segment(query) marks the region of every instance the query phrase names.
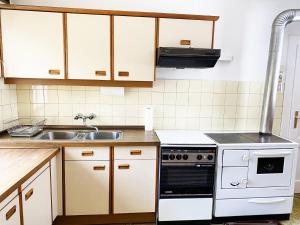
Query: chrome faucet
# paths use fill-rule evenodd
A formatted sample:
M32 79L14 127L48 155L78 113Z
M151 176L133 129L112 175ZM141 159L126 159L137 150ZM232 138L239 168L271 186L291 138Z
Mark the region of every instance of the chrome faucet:
M93 113L88 114L90 115L83 115L82 113L78 113L74 118L74 120L77 120L82 119L83 123L86 127L95 129L96 132L99 132L99 129L95 126L91 125L87 125L86 122L87 119L92 120L96 118L96 115Z
M96 118L96 115L93 113L92 113L88 115L83 115L82 113L78 113L74 118L74 120L77 120L82 119L84 124L85 124L87 119L92 120Z
M86 127L90 128L95 129L95 130L98 134L99 130L98 127L93 125L86 125Z

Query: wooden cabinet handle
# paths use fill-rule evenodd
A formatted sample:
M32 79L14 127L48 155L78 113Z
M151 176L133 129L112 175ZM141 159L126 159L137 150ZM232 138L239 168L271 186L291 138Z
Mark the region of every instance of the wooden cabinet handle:
M84 151L80 154L83 156L93 156L94 154L94 152L92 151Z
M123 165L119 165L118 168L121 169L129 169L130 167L130 165L128 164L121 164Z
M25 195L25 201L27 201L33 194L33 188L29 190Z
M191 40L180 40L180 45L191 45Z
M140 150L131 150L130 153L130 155L141 155L142 153L142 151Z
M60 70L56 69L51 69L48 71L50 75L60 75Z
M99 166L95 166L94 165L93 170L105 170L105 166L103 165Z
M119 71L118 75L119 73L119 76L125 77L128 77L129 76L129 72L127 71Z
M14 205L6 214L6 220L8 221L16 212L16 205Z
M106 76L106 71L95 71L95 76Z

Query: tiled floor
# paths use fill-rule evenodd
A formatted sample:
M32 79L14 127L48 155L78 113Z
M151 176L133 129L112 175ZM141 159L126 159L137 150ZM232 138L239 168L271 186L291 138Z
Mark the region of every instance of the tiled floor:
M300 225L300 194L297 194L295 197L293 213L292 212L291 219L288 221L282 221L283 225Z

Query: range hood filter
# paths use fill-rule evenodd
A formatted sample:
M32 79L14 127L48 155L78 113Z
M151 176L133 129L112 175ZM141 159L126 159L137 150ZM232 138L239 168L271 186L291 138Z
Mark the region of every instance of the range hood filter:
M161 47L157 49L157 67L182 68L211 68L215 66L221 54L221 49L214 49L192 48L185 48L165 47Z

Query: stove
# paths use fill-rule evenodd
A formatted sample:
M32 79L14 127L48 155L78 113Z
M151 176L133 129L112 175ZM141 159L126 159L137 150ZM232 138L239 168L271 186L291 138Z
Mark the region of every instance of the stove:
M274 135L265 135L257 133L206 133L207 136L214 140L218 143L223 144L237 144L246 143L265 144L270 143L268 144L285 143L292 143L289 141Z
M216 159L216 145L214 141L201 132L197 131L180 131L169 130L165 131L156 131L161 142L159 176L159 198L158 207L157 224L173 224L177 222L181 224L205 223L209 224L212 217L212 210L214 186L215 167Z

